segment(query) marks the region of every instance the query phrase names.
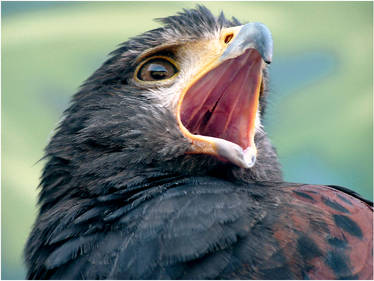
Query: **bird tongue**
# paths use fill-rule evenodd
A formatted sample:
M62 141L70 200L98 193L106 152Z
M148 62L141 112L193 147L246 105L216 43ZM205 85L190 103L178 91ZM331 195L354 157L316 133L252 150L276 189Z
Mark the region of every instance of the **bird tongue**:
M207 73L190 87L183 98L181 106L180 116L182 123L188 130L191 134L207 136L224 139L237 144L244 149L250 146L254 135L255 120L258 104L260 88L262 77L262 59L260 54L254 49L248 49L245 53L238 57L231 59L225 61L215 68Z

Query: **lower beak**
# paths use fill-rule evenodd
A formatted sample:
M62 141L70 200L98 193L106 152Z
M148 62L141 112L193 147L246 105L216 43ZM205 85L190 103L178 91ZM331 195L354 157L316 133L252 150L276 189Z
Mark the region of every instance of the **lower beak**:
M272 41L270 32L264 25L257 23L250 23L239 27L222 30L222 40L227 40L225 35L229 34L232 39L223 50L222 54L211 64L198 74L180 96L177 109L177 117L180 128L185 137L191 140L192 144L189 153L210 154L243 168L251 168L255 165L257 151L254 141L256 126L259 122L258 106L262 82L262 73L266 63L270 63L272 55Z

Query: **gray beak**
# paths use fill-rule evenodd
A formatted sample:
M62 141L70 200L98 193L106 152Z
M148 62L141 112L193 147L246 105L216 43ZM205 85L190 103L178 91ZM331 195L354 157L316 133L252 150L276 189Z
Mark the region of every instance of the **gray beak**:
M220 58L221 62L227 59L234 58L244 53L248 49L252 48L257 50L267 64L270 64L272 60L273 46L273 42L270 30L262 23L249 23L242 26L242 27L237 35L224 52Z

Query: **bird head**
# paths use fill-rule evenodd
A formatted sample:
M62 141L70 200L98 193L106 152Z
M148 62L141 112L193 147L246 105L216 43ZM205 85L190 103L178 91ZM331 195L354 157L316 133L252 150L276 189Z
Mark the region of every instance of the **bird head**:
M256 23L241 24L237 19L227 20L222 12L219 17L214 17L207 8L199 5L196 9L186 10L176 15L161 19L163 26L130 39L113 52L110 57L82 86L79 92L75 95L47 149L47 156L64 163L65 167L71 165L77 180L112 179L123 173L156 169L194 175L209 174L221 175L229 173L243 179L262 180L272 180L281 178L277 157L261 125L266 103L268 66L272 58L272 40L270 32L264 24ZM62 166L50 160L49 168Z

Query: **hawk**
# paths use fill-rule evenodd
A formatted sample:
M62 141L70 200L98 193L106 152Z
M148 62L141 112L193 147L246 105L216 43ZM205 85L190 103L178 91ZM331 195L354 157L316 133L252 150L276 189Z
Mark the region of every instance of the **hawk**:
M140 35L122 44L101 67L88 78L74 96L46 150L39 200L39 213L25 248L25 257L29 279L373 279L373 204L354 192L342 187L290 183L284 182L276 152L262 126L268 92L268 66L272 60L273 43L269 29L261 23L241 24L236 18L228 19L221 13L217 18L204 6L161 19L163 26Z

